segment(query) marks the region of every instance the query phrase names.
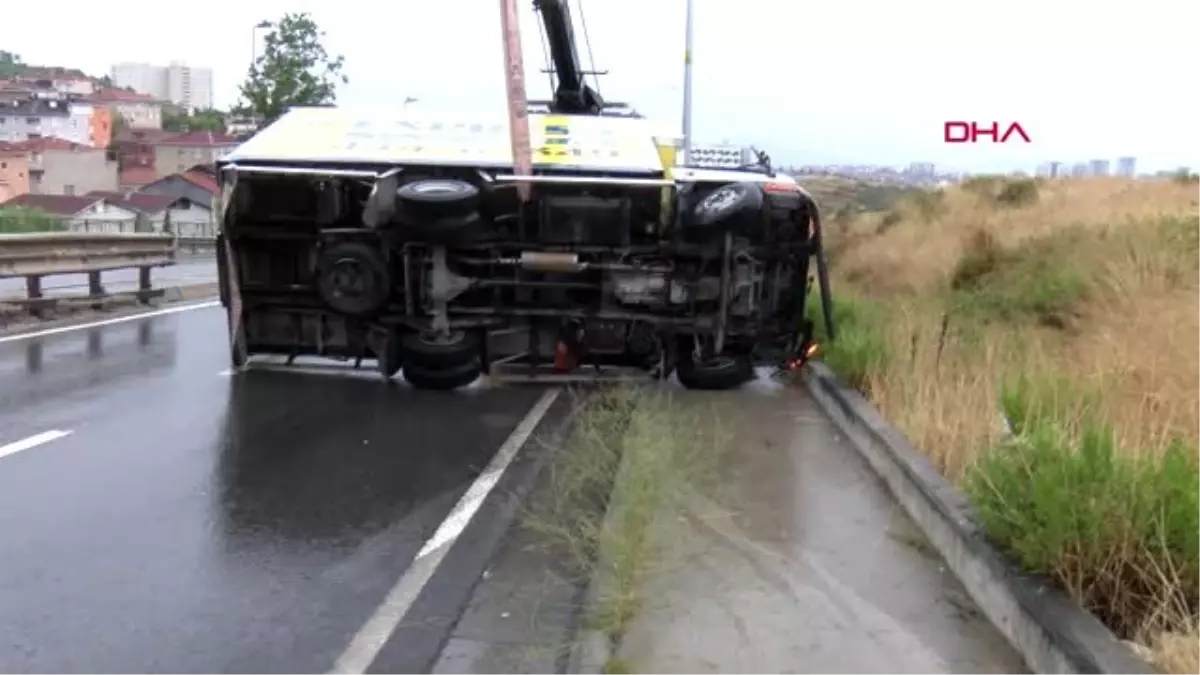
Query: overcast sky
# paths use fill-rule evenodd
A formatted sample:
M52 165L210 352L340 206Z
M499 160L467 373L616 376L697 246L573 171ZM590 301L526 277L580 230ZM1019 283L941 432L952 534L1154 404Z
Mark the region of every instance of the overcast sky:
M1137 156L1140 171L1200 165L1200 136L1196 84L1200 4L1192 0L1142 0L1136 3L1063 0L976 2L929 0L695 0L694 140L754 143L783 163L848 162L902 165L918 160L964 170L1032 169L1041 161ZM411 95L421 108L504 109L503 68L498 0L208 0L198 3L127 0L116 3L80 3L50 15L40 3L4 1L0 14L0 48L20 53L28 62L80 67L94 74L108 73L111 63L129 61L164 63L174 58L213 68L218 107L231 105L251 57L253 24L289 11L310 11L326 33L329 51L345 55L350 83L341 89L339 103L346 106L398 106ZM600 80L604 98L632 103L643 113L678 127L681 114L685 0L571 0L579 39L582 7L597 68L612 72ZM1031 137L1031 144L944 144L945 120L1018 121ZM544 61L531 0L519 0L530 97L546 97Z

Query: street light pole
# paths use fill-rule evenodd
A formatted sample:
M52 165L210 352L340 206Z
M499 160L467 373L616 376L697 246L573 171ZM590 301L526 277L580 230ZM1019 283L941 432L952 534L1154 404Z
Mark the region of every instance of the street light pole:
M682 132L683 138L683 160L681 164L689 164L692 145L692 122L691 118L692 98L692 65L693 43L693 0L686 0L685 62L684 67L683 104Z

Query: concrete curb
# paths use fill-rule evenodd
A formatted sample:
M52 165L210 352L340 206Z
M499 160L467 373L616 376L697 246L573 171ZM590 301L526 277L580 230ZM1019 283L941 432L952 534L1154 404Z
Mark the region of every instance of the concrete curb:
M616 653L619 644L602 631L587 627L587 613L600 604L600 600L613 585L609 571L611 555L606 547L600 545L594 570L588 583L575 640L572 644L568 669L568 673L594 675L604 672L605 666ZM603 531L612 531L615 519L612 503L622 477L627 469L626 453L622 452L610 491L601 526Z
M865 458L909 516L918 524L983 612L1036 673L1154 673L1159 672L1138 657L1102 623L1045 578L1022 573L1009 563L983 534L962 494L857 392L843 385L829 368L820 362L810 362L802 378L818 403Z

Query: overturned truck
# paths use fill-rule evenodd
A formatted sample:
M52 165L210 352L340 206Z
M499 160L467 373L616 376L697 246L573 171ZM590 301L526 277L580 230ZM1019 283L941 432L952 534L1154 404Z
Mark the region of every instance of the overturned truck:
M470 383L498 363L523 365L531 376L551 372L594 373L612 367L633 368L661 378L674 373L687 388L733 388L753 378L758 364L794 368L813 352L812 323L806 315L811 260L821 260L818 205L794 180L764 167L724 170L676 166L646 120L633 117L529 114L533 171L515 173L507 120L369 119L338 108L293 109L219 162L223 213L218 245L221 299L228 311L233 365L240 368L255 354L310 355L372 362L388 380L399 372L415 388L452 389Z

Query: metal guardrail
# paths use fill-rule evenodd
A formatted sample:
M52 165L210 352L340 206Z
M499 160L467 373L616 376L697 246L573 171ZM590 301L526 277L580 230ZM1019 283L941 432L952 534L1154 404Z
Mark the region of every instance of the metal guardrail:
M151 283L151 269L176 264L181 252L194 255L215 252L215 239L206 237L179 238L169 234L137 233L48 232L0 235L0 278L25 278L26 298L3 298L0 303L24 307L36 315L63 300L93 299L93 307L100 308L108 299L132 296L144 303L163 294L164 289L153 289ZM86 296L45 297L42 290L42 278L49 275L88 274L88 292ZM138 290L126 293L106 293L101 282L101 272L134 268L139 270Z
M216 241L215 237L181 237L176 238L177 251L182 255L191 255L195 256L204 255L215 255L216 251Z

